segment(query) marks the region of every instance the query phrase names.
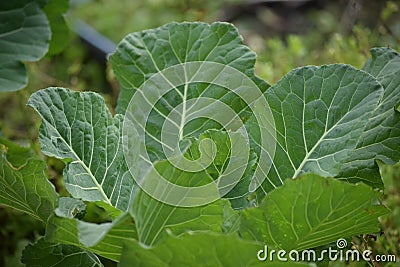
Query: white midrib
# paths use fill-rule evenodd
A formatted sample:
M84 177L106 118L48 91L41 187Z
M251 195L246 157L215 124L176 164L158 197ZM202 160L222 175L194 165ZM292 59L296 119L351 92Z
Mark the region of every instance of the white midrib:
M303 137L305 148L306 154L303 160L299 166L295 171L292 178L296 178L300 173L311 155L324 139L327 134L334 128L338 125L339 125L341 121L347 114L345 115L336 122L332 127L327 130L327 126L329 117L329 113L333 102L334 97L335 98L338 91L336 91L331 103L330 104L326 117L325 131L318 141L316 142L310 151L307 151L305 134L304 129L304 122L305 124L304 113L305 104L304 102L303 109L303 117L302 121L303 133ZM288 154L288 155L290 159L290 155ZM348 112L350 112L349 109Z
M70 147L71 150L73 154L76 158L77 160L83 167L89 175L94 183L96 187L97 187L104 199L107 203L108 204L112 206L112 204L110 200L106 194L105 193L101 186L97 181L95 177L92 173L91 171L86 165L78 156L72 148Z
M330 131L330 130L334 128L337 124L334 125L334 126L329 129L329 130L324 132L324 133L319 140L315 144L310 151L307 152L303 160L299 166L295 171L292 178L296 178L300 173L302 170L304 166L307 162L309 158L311 155L315 150L322 142L326 136Z
M76 161L84 168L91 178L93 182L103 197L107 204L111 205L112 207L112 204L110 200L99 183L97 181L95 177L92 173L90 169L86 165L79 157L72 148L69 144L61 135L57 129L50 123L46 120L46 122L57 132L61 139L68 147L73 154L75 158ZM44 118L43 118L42 116L43 120L45 120ZM39 114L41 113L39 112L38 112Z
M182 140L183 138L183 129L185 124L186 116L186 106L187 96L188 86L187 75L186 70L184 67L185 81L184 90L182 108L182 113L181 120L179 128L179 140Z

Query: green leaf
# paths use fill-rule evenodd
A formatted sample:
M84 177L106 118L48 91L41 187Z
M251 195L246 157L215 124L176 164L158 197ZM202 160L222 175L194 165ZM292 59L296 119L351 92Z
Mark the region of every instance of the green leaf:
M142 190L140 190L132 203L130 213L134 219L137 229L140 242L147 245L151 246L163 239L166 235L168 230L178 235L188 231L206 231L221 232L223 220L223 209L224 201L218 200L207 205L196 207L182 207L169 205L155 199L147 194ZM156 163L155 168L164 178L171 182L184 186L196 186L205 184L213 180L205 171L196 173L185 172L175 168L172 164L167 161L161 161ZM162 194L171 194L167 191L160 187L159 189Z
M98 94L89 92L81 93L62 88L50 88L33 93L27 104L38 112L42 119L39 135L41 147L44 154L62 159L71 159L64 170L64 176L66 187L73 197L89 201L102 201L121 210L127 210L133 192L134 182L126 166L122 145L121 129L122 116L118 115L113 118L106 106L102 97Z
M204 61L221 63L232 67L242 72L256 82L264 92L270 85L254 76L255 53L242 44L242 38L238 33L236 28L232 24L218 22L210 25L205 23L177 23L173 22L158 28L129 34L119 44L114 54L110 57L110 61L121 86L121 90L118 102L117 112L124 113L135 91L151 76L172 66L187 62L197 62ZM221 88L209 84L205 85L189 85L187 99L197 97L202 94L228 103L233 102L233 108L243 108L237 99ZM163 97L166 102L172 102L173 106L185 101L181 99L178 94Z
M110 59L115 73L121 84L121 93L118 101L117 112L125 114L123 134L128 140L130 134L136 130L140 148L140 155L134 159L127 158L136 181L141 186L141 181L147 179L146 174L156 161L181 156L180 146L187 140L199 139L199 152L204 144L204 158L214 154L222 158L214 160L222 162L226 151L216 152L209 137L201 137L208 129L223 130L232 138L231 133L240 133L242 147L232 145L229 158L230 167L221 166L213 171L214 176L224 177L220 194L225 195L229 192L228 183L235 187L226 197L232 200L235 208L240 208L248 205L246 198L251 188L253 176L258 178L261 172L254 167L256 156L250 147L243 123L253 112L260 98L270 85L254 76L255 53L242 44L242 38L231 24L225 23L171 23L158 28L130 34L123 39ZM194 160L180 161L187 165L174 165L186 171L196 172L197 163L205 167L202 156ZM273 116L263 108L263 123ZM228 178L229 173L240 181L237 185ZM231 154L235 149L239 152L239 156ZM220 169L226 169L225 173L220 173ZM210 167L208 174L212 175ZM151 195L150 190L144 190ZM246 158L243 162L238 160ZM182 205L187 203L182 201Z
M381 83L384 88L384 94L374 114L383 113L389 111L393 111L394 107L398 105L400 100L400 96L398 94L400 83L400 78L397 74L399 73L400 69L400 54L391 48L384 47L382 48L375 48L371 49L371 53L372 57L367 62L363 68L363 70L369 73L375 77Z
M201 154L199 148L202 141L206 139L210 139L215 143L217 152L213 161L205 170L215 181L225 171L229 161L233 160L234 157L240 158L236 155L232 155L232 146L238 146L234 142L238 142L239 138L235 136L239 134L239 133L232 134L230 135L226 132L218 130L208 130L199 136L198 140L194 141L185 154L185 156L193 160L200 158ZM239 169L240 164L247 163L245 169L241 178L238 183L223 197L229 199L233 208L237 209L247 207L249 203L247 198L249 193L249 189L253 176L257 159L257 156L255 152L251 150L248 160L237 159L235 166ZM242 157L246 157L246 153L243 153Z
M309 266L308 264L293 262L267 262L259 261L257 257L257 252L265 247L261 244L244 240L233 234L227 235L212 233L188 233L178 237L169 235L166 240L157 246L152 248L145 247L137 242L126 243L124 247L123 252L119 266L123 267L127 266L160 267L166 267L185 266L190 267L203 266L205 267L246 266Z
M52 267L75 266L104 266L97 257L96 255L88 251L83 250L77 247L69 245L58 244L48 243L42 237L38 242L33 245L28 245L23 252L22 262L28 266L45 266Z
M26 86L27 82L27 75L25 67L22 62L27 61L36 61L43 57L48 50L48 44L50 40L51 33L48 20L42 8L46 1L18 0L20 1L1 1L0 4L0 65L0 92L9 91L16 91Z
M84 202L80 200L75 199L66 197L61 197L58 202L58 206L55 210L55 214L60 217L69 218L81 217L85 212L86 210L86 206Z
M378 232L380 230L378 217L388 213L387 209L378 203L381 194L363 183L352 184L332 178L324 178L315 174L306 174L293 180L287 180L284 185L269 193L259 207L246 209L242 213L240 231L243 237L254 239L277 248L288 250L292 249L301 250L320 246L335 241L340 238L349 237L361 234Z
M177 205L173 206L162 202L163 196L170 196L174 198L179 198L179 196L165 187L152 176L156 172L149 172L142 186L145 188L149 188L158 193L156 199L149 195L143 190L139 190L131 206L130 212L135 221L139 237L140 242L147 245L152 246L158 243L166 236L168 231L178 235L188 231L204 231L221 232L224 226L224 212L226 206L231 206L221 199L206 205L193 207L179 206L179 199ZM226 132L211 130L200 135L200 140L195 140L185 152L186 157L193 159L198 159L201 155L199 149L200 143L207 139L212 140L216 146L215 150L218 151L210 165L202 171L196 172L183 171L176 167L170 162L166 160L159 161L155 163L155 170L161 177L175 185L190 187L198 187L213 182L226 167L228 160L236 160L239 165L235 165L238 170L242 165L245 169L248 158L240 159L234 159L235 156L231 155L231 149L232 145L240 147L237 135L242 135L239 133L233 133L229 136ZM248 173L245 177L246 180L242 180L237 184L243 188L234 187L232 191L236 194L237 198L244 198L248 193L248 188L252 172L249 167ZM211 149L206 149L201 152L211 154ZM225 228L230 227L225 224ZM243 156L247 156L245 152Z
M378 166L375 161L377 158L387 164L392 164L397 163L400 159L400 114L396 109L400 101L400 54L389 48L375 48L371 50L372 57L366 64L363 69L371 74L380 82L384 89L384 93L372 115L360 138L356 148L342 169L343 173L338 176L343 177L352 182L362 181L372 186L376 187L383 188L383 184L381 180Z
M162 137L163 131L160 127L165 123L170 123L170 128L181 141L186 138L197 137L207 129L220 129L226 125L219 123L218 118L207 116L204 112L212 113L230 118L231 114L226 114L228 106L237 116L238 120L249 117L248 104L229 88L230 82L242 85L242 76L232 79L232 75L223 76L229 67L244 76L255 85L256 91L247 90L244 94L254 102L270 85L254 76L255 53L242 44L242 38L231 24L225 23L214 23L210 25L203 23L171 23L158 28L130 34L123 39L110 59L114 71L121 84L121 91L117 107L117 113L123 113L127 110L133 114L143 117L147 114L140 114L142 106L137 109L136 105L145 105L146 101L139 100L129 105L135 92L140 91L135 97L147 99L159 93L160 98L155 100L154 106L145 122L144 133L138 130L140 137L144 136L146 149L151 161L165 159L164 149L173 150ZM239 128L241 124L234 122L226 129L234 131ZM135 122L136 127L141 127L141 122ZM153 85L153 80L156 88L146 88ZM203 108L207 102L208 109ZM184 72L186 77L180 77ZM194 63L188 65L184 63Z
M66 23L64 18L64 14L68 11L69 4L69 0L48 0L48 2L44 9L44 11L49 21L51 32L52 34L47 55L53 55L57 54L61 52L66 48L69 43L69 29Z
M20 167L25 164L28 159L36 157L34 151L27 147L24 147L17 144L13 142L3 138L0 138L0 145L3 145L4 147L3 151L7 152L6 155L7 161L11 163L14 167Z
M56 208L54 216L50 217L46 230L46 241L54 243L58 243L69 244L92 252L118 262L120 256L123 242L127 240L131 241L137 239L137 235L135 226L131 218L128 213L121 213L121 211L103 202L97 202L114 221L99 224L86 222L79 220L83 217L87 207L83 201L71 198L60 198L58 207Z
M223 208L223 217L224 221L223 222L222 229L223 233L234 233L238 231L239 230L240 220L240 216L238 211L232 209L231 205L228 204L230 203L225 203L224 207Z
M51 216L47 225L46 232L46 242L59 243L72 245L92 252L96 254L114 261L119 261L121 254L123 243L127 241L130 242L134 242L137 238L137 232L130 216L126 212L111 223L96 224L84 222L74 218Z
M267 192L283 184L285 179L297 177L303 173L315 173L324 176L334 176L338 175L342 166L348 159L360 140L361 135L377 105L383 92L381 85L371 75L347 65L339 64L332 64L319 67L309 66L296 69L290 72L264 94L274 115L276 130L276 149L271 169L262 186L262 191ZM249 119L246 124L254 143L258 143L257 132L253 130L255 126L254 119Z
M41 221L46 223L49 216L53 213L58 197L54 188L47 178L47 170L45 162L35 157L29 149L21 147L8 141L0 140L0 152L1 156L0 163L0 203L24 212Z

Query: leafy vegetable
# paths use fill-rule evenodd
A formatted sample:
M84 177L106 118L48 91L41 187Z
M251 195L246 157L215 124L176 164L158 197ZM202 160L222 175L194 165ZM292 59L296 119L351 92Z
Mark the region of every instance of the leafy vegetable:
M0 19L1 23L0 32L0 50L2 51L0 55L0 92L19 90L26 86L28 78L24 64L21 62L30 61L36 61L42 58L48 52L50 43L50 53L53 54L60 52L67 44L68 30L65 24L62 14L66 12L68 7L68 0L49 0L48 5L46 0L19 0L17 1L1 1L0 6Z
M123 117L118 115L113 118L105 105L104 100L96 93L80 93L61 88L50 88L33 94L29 100L28 105L32 107L39 113L43 120L39 136L43 153L49 156L71 160L64 171L64 177L67 189L73 197L91 201L103 201L122 210L127 210L133 191L133 180L126 166L122 146L120 126Z
M372 58L361 71L344 64L302 67L292 71L271 87L254 75L255 54L246 47L234 27L226 23L172 23L156 29L130 34L121 42L111 60L115 72L122 85L116 116L112 116L100 95L89 92L76 92L63 88L49 88L34 93L27 103L42 117L39 138L43 154L65 161L64 177L67 189L72 196L59 198L45 177L45 165L28 150L3 140L0 178L1 203L23 210L46 223L46 236L25 249L23 260L27 265L62 264L102 266L95 254L116 261L122 266L309 266L303 263L259 261L256 254L264 247L301 250L326 245L338 239L379 231L378 218L388 211L380 203L381 194L373 188L383 186L374 160L394 163L400 159L398 142L400 121L395 108L399 101L399 55L390 49L380 48L372 51ZM104 209L107 219L97 223L87 220L85 213L94 204ZM254 192L265 177L260 190ZM198 202L205 198L212 199L204 203ZM221 193L221 189L229 188L228 192Z
M117 113L125 113L131 99L136 90L151 76L169 67L186 62L199 62L203 61L220 63L235 68L254 80L259 87L261 91L265 91L270 85L254 76L255 53L242 44L242 38L232 24L218 22L210 25L203 23L170 23L159 28L130 34L124 38L118 46L116 51L110 58L113 69L121 84L121 92L119 97L117 109ZM173 106L193 98L203 95L231 104L235 110L243 108L242 104L227 90L214 85L206 84L190 84L188 90L187 99L180 99L174 94L170 97L163 98L165 102L175 101ZM156 123L150 120L149 123L157 129Z
M266 92L265 95L274 115L277 135L276 141L277 145L272 167L262 187L263 191L267 192L279 186L288 178L297 177L303 173L307 172L319 174L325 176L338 176L341 167L348 158L350 153L355 149L362 133L381 97L383 90L380 84L371 76L348 65L335 64L318 67L304 67L296 69L286 75ZM254 124L254 120L249 120L250 132ZM364 166L360 165L360 169Z
M242 212L240 232L245 236L287 251L294 249L299 251L331 243L343 237L355 236L364 233L379 232L378 217L387 213L387 209L379 204L380 193L363 184L355 184L344 183L332 178L326 178L313 174L306 174L293 180L287 180L284 185L271 192L257 208L251 208Z
M167 159L172 161L175 156L179 159L179 168L192 172L199 161L201 166L211 164L213 154L211 145L197 158L191 161L185 161L178 152L184 153L177 144L196 142L202 138L203 142L198 142L199 148L214 139L201 137L208 129L225 130L231 138L236 133L236 143L231 142L229 160L226 166L219 166L218 193L232 199L236 208L248 206L246 200L253 177L253 172L257 178L267 171L268 165L262 152L257 157L264 162L255 167L263 166L261 171L250 170L255 163L256 154L252 154L247 137L243 132L243 122L258 108L262 112L256 114L258 127L264 127L268 123L273 124L270 112L258 106L267 105L266 101L255 105L269 85L254 75L255 54L242 44L242 40L233 26L226 23L216 23L209 25L202 23L172 23L156 29L130 34L121 42L111 60L115 73L121 82L121 94L118 101L117 112L125 114L123 136L127 136L135 130L138 138L140 147L140 156L133 159L127 158L135 172L134 177L139 186L149 195L156 195L149 181L142 184L142 180L150 180L144 177L152 164L158 160ZM173 205L178 202L182 206L201 205L219 198L214 188L206 189L210 196L204 197L204 201L185 200L186 191L181 193L177 187L166 189L169 197L160 200ZM165 183L159 187L166 187L171 184ZM230 190L233 186L233 194L227 195ZM157 179L157 183L163 183L161 179ZM267 133L263 131L264 140ZM275 148L271 144L270 151Z
M122 116L118 115L113 118L100 96L94 93L80 93L61 88L51 88L32 94L28 104L34 108L43 118L39 136L43 152L47 155L69 160L64 172L66 187L73 197L89 201L102 201L106 210L115 213L114 208L124 211L127 209L134 192L134 185L133 180L127 168L123 153L120 127ZM62 242L89 249L98 254L118 261L122 240L136 237L134 226L129 222L129 218L124 214L114 216L115 222L98 224L84 222L72 217L68 210L77 208L81 204L68 201L59 202L58 214L63 217L51 216L47 230L47 240L54 242Z

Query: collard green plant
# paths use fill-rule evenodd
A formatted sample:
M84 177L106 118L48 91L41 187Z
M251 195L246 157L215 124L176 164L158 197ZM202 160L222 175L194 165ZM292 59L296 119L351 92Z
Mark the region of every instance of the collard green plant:
M102 266L96 255L118 262L123 266L308 266L308 263L259 261L256 254L265 247L288 250L292 249L303 250L330 244L341 238L349 238L355 235L379 232L379 217L389 212L380 202L382 183L375 160L393 163L399 161L398 126L400 122L396 108L400 91L400 54L388 48L372 49L372 57L361 71L345 64L301 67L288 73L272 87L254 75L255 54L244 45L236 29L228 23L172 23L156 29L130 34L121 42L110 61L122 86L116 114L112 116L101 97L93 92L76 92L63 88L49 88L33 93L28 103L42 118L39 135L42 152L48 156L62 159L66 164L63 175L70 198L59 197L46 179L44 163L25 150L3 141L2 149L0 190L6 193L0 202L31 214L46 223L46 235L36 243L28 246L24 251L23 263L45 265L47 258L56 264L78 264L84 262L89 266ZM200 205L172 205L162 200L176 192L168 183L185 188L198 188L210 184L222 185L219 189L231 186L231 190L214 201ZM89 204L95 204L103 209L108 219L100 223L86 221L85 212ZM212 117L196 116L208 110L229 117L232 112L238 115L224 125ZM140 94L142 100L133 114L129 107L136 94ZM242 170L234 182L220 178L226 172L233 173ZM194 163L185 166L203 167L199 170L178 168L182 162ZM146 122L136 127L133 115L148 115L135 121ZM173 136L176 147L171 147L165 136ZM245 91L247 84L255 85L258 91ZM214 101L231 109L214 109ZM156 195L149 194L144 187L151 185ZM203 196L188 193L194 202ZM223 74L233 69L238 72L238 76ZM147 114L142 109L143 105L152 107ZM154 77L160 80L148 87ZM143 150L150 156L143 161ZM243 145L249 150L235 151ZM238 91L230 89L239 82ZM203 70L201 66L210 66L211 70ZM154 180L160 176L166 181ZM262 142L266 135L269 142Z
M46 91L40 91L34 94L29 100L28 105L32 106L42 117L43 122L41 126L39 136L43 153L49 156L71 160L64 172L64 177L67 189L73 197L88 201L103 201L122 210L126 210L132 193L133 182L127 169L122 150L120 125L123 117L118 115L113 118L106 106L102 97L94 93L87 93L81 94L59 88L54 88Z
M23 62L37 61L43 57L46 53L51 54L55 54L60 52L65 48L68 43L68 29L64 21L63 14L68 10L68 0L19 0L17 1L0 1L0 50L2 51L0 55L0 92L12 91L16 91L26 86L28 79L25 66Z
M358 143L362 142L362 133L378 104L384 89L371 75L343 64L336 64L319 67L301 67L290 72L264 94L274 114L277 136L277 146L273 166L262 188L265 193L281 185L285 179L298 177L303 173L313 173L328 177L333 177L338 175L342 167ZM254 125L254 120L249 120L249 124ZM370 181L373 182L380 185L380 181ZM360 164L359 169L365 168Z

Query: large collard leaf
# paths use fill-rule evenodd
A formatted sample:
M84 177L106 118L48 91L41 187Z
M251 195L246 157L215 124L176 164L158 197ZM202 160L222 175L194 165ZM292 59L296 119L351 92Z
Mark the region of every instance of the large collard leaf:
M134 200L131 207L130 212L135 222L140 242L150 246L155 245L167 235L167 231L170 231L176 235L189 231L204 231L221 232L223 221L223 210L224 200L218 200L209 204L197 207L183 207L166 204L148 195L142 190L140 190ZM155 163L155 168L164 178L171 182L184 186L197 186L205 184L213 180L205 171L196 173L185 172L178 169L166 160ZM171 193L160 187L162 194L169 194Z
M309 66L296 69L287 74L264 94L274 115L276 130L276 149L271 169L262 186L263 191L267 192L281 185L285 179L295 177L307 172L319 174L323 176L334 176L338 175L343 164L350 158L353 151L356 147L362 133L379 102L383 91L382 87L371 75L347 65L339 64L332 64L319 67ZM253 141L258 144L257 127L255 121L252 117L246 123ZM376 182L372 176L370 182Z
M157 246L152 248L144 247L138 242L125 243L121 259L119 266L123 267L134 266L152 267L199 266L207 267L244 266L311 266L307 264L296 262L278 262L280 261L268 262L260 261L257 256L258 252L264 249L264 244L244 240L233 234L199 233L187 233L178 238L168 234L167 239Z
M366 64L363 69L375 77L382 85L384 89L384 93L372 115L360 138L356 148L342 169L343 173L338 176L343 177L349 180L355 182L360 180L375 187L383 187L379 172L379 168L375 162L375 158L381 160L387 164L394 164L400 160L400 115L396 108L400 101L400 54L389 48L375 48L371 50L372 57Z
M112 117L101 96L94 93L81 93L61 88L50 88L36 92L30 97L28 104L39 113L42 119L39 135L42 150L46 155L69 160L64 172L66 187L73 197L89 201L100 201L101 205L108 212L115 215L110 223L97 224L80 221L78 217L72 217L75 213L79 214L82 205L81 201L71 199L67 200L61 199L55 215L49 219L46 232L46 240L50 242L67 244L77 246L113 260L118 260L122 246L122 240L137 238L134 224L133 224L129 215L125 214L118 215L127 208L134 192L134 182L127 168L123 152L120 127L122 120L120 115Z
M240 233L243 237L254 239L277 248L288 250L292 249L301 250L320 246L344 238L366 233L374 233L380 231L378 218L389 211L379 203L380 193L363 183L352 184L332 178L326 178L313 174L305 174L298 178L286 181L284 185L274 190L267 195L259 207L244 210L241 215Z
M29 214L33 217L38 219L46 223L49 216L53 213L58 197L53 187L47 178L47 169L44 161L35 157L31 151L27 148L21 147L15 144L5 140L0 140L0 152L1 156L0 163L0 204L6 205Z
M45 266L52 267L75 266L104 266L100 261L95 254L70 245L48 243L42 237L39 241L32 245L28 245L23 252L22 258L22 262L28 266Z
M24 87L27 83L27 75L25 67L22 61L37 61L45 55L48 49L48 45L51 35L48 19L42 9L47 1L18 0L20 1L0 1L0 49L1 51L0 56L0 91L15 91Z
M62 88L50 88L33 93L27 104L38 112L42 119L39 135L41 147L44 154L62 159L71 159L64 170L64 177L67 189L73 197L89 201L102 201L121 210L127 210L133 192L134 182L126 166L122 146L120 126L122 121L122 116L118 115L113 118L106 106L102 97L95 93L81 93Z
M245 92L249 98L255 100L261 95L259 91L265 91L269 85L254 76L255 53L242 44L242 39L233 25L226 23L214 23L210 25L203 23L171 23L158 28L130 34L123 39L110 59L114 71L121 84L121 91L116 111L124 114L136 90L142 91L146 100L154 94L161 94L161 98L156 100L152 111L146 121L145 129L146 139L146 148L152 161L167 158L163 153L162 126L165 121L169 121L168 115L177 112L179 126L176 130L180 140L193 136L197 137L207 129L219 129L223 126L213 119L206 116L198 117L192 120L187 119L196 116L200 108L193 106L203 101L213 101L229 107L244 120L249 114L245 112L247 105L245 101L231 90L214 81L220 77L221 69L217 69L206 77L202 76L200 80L195 80L196 72L189 78L186 72L186 63L198 63L199 70L203 62L214 63L214 67L223 66L229 66L255 83L257 90ZM163 78L160 86L165 92L151 92L147 87L146 81L159 77ZM173 74L181 73L182 77L174 75L168 77L168 68ZM232 75L221 79L233 79ZM205 72L200 70L203 76Z
M135 91L151 76L172 66L188 62L197 62L206 61L219 63L230 66L242 72L256 82L262 92L270 86L254 76L255 53L242 44L242 38L232 24L218 22L210 25L203 23L170 23L158 28L130 34L123 39L110 59L115 74L120 82L121 90L117 108L117 112L124 113ZM241 103L233 95L229 95L227 90L214 85L206 84L201 85L191 84L188 89L188 95L183 99L181 94L174 94L164 97L164 108L170 111L169 104L173 107L187 100L201 95L210 97L233 104L233 108L242 109Z
M138 133L141 149L139 161L145 161L144 166L139 162L132 167L144 171L134 176L145 181L145 172L149 169L151 164L158 160L169 159L171 154L176 152L180 142L199 139L209 129L225 130L230 133L241 129L245 120L250 116L251 107L270 85L254 76L255 53L242 44L242 38L230 23L214 23L210 25L203 23L171 23L159 28L131 34L124 38L110 59L115 73L121 84L121 93L118 101L117 112L124 113L133 126L129 128L128 123L124 123L128 133L135 127ZM248 170L239 175L240 181L229 196L236 209L247 205L246 197L254 170L250 169L254 166L255 155L247 145L246 150L250 152L246 162Z

